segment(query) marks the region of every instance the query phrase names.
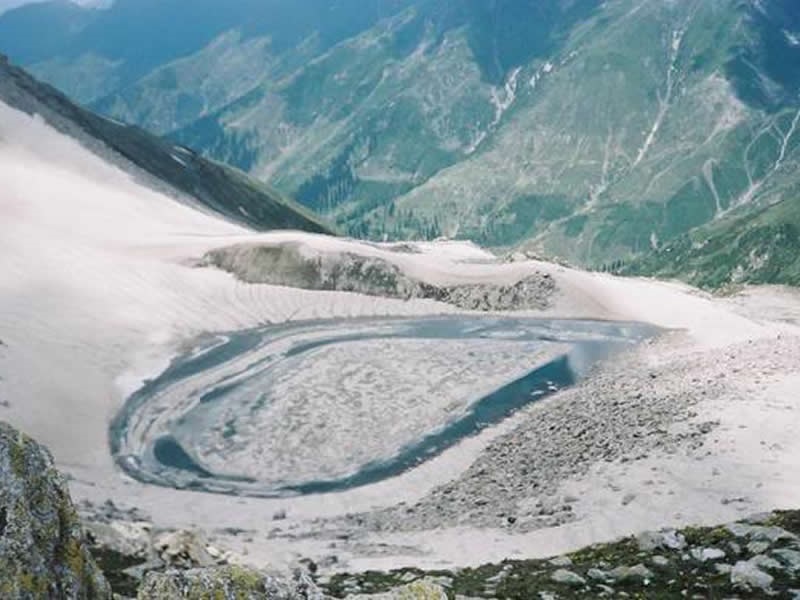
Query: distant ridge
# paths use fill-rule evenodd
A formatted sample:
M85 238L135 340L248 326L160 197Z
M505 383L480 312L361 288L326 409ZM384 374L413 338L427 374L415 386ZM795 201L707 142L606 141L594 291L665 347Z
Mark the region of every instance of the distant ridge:
M63 133L76 138L98 152L98 142L121 157L128 166L133 165L154 179L144 183L172 188L174 194L192 199L199 205L223 216L227 219L258 230L293 229L319 233L333 233L333 229L306 209L268 186L235 169L205 158L190 149L170 143L139 128L102 117L76 105L54 88L37 80L21 69L12 65L6 56L0 54L0 101L29 114L38 114L49 124Z

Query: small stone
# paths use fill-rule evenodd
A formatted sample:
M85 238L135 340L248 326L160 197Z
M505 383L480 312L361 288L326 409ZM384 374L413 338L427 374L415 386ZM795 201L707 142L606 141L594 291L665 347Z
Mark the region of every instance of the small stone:
M572 566L573 562L568 556L563 556L559 557L556 557L548 561L550 565L557 567L567 567Z
M724 563L716 563L715 566L716 571L721 574L726 575L730 574L732 567L731 565Z
M754 589L767 590L771 587L774 579L770 574L764 572L755 565L748 561L739 561L733 567L730 574L731 582L734 587L749 591Z
M673 530L665 530L658 532L646 532L637 536L637 542L640 550L646 552L651 552L658 549L681 550L685 548L687 544L684 536Z
M596 568L592 568L587 571L587 575L590 579L598 581L605 581L609 579L609 575L604 571L600 569Z
M623 498L621 502L622 505L625 506L629 505L631 503L636 499L636 495L631 493L627 493Z
M770 547L770 543L763 541L754 541L747 544L747 549L750 554L757 555L765 553Z
M772 554L778 557L778 559L786 565L788 569L794 572L800 572L800 552L789 549L780 549L772 552Z
M651 563L656 566L662 568L669 566L670 562L667 558L659 555L656 555L651 558Z
M651 579L655 576L648 568L641 564L639 564L632 567L622 566L617 567L608 573L609 577L614 580L626 582L646 581Z
M691 556L700 562L714 561L722 559L726 556L725 552L716 548L693 548L691 551Z
M748 562L763 570L782 570L782 565L778 561L765 555L758 555L751 558Z
M727 526L728 531L737 537L742 537L757 541L775 542L781 540L790 540L797 539L797 536L781 528L772 526L768 527L743 523L736 523Z
M551 574L551 580L557 583L577 587L583 586L586 582L585 579L573 572L565 569L559 569Z

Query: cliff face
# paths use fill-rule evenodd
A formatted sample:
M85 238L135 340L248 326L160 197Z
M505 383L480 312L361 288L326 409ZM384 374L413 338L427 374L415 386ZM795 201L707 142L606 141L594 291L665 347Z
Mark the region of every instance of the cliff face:
M84 542L80 521L70 499L65 479L56 469L49 452L24 434L4 423L0 423L0 598L45 598L94 599L111 598L110 587L94 562Z

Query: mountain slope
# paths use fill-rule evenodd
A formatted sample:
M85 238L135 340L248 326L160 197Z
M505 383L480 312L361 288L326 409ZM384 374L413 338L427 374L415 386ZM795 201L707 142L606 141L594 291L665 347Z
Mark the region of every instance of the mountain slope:
M187 197L235 222L241 223L256 229L297 229L315 232L330 232L328 226L297 204L259 182L234 169L201 157L187 148L175 146L138 128L100 117L73 104L64 96L49 86L41 84L22 70L11 65L0 55L0 101L29 114L38 114L57 130L73 135L99 148L104 147L112 151L129 164L138 168L152 178L148 183L160 188L169 187L176 194Z
M719 2L609 2L604 13L576 30L561 55L537 72L521 72L519 79L530 83L520 92L503 128L479 154L443 172L396 202L397 209L445 218L445 230L493 244L513 244L532 238L534 248L589 264L645 252L678 235L724 215L732 206L775 202L795 182L798 98L791 78L781 81L771 75L767 66L777 58L764 50L762 39L774 40L786 24L762 19L755 4ZM776 53L779 60L797 61L797 50L786 38ZM740 60L752 66L753 72L745 75L738 70ZM745 82L760 93L742 94ZM789 3L771 2L772 7Z
M395 239L452 236L500 247L519 246L593 267L658 252L690 231L783 202L794 202L800 117L800 6L792 0L551 0L544 2L528 0L376 0L366 5L349 0L317 0L304 6L273 0L257 10L252 0L235 0L214 23L208 21L209 0L187 7L184 20L170 32L181 41L165 45L157 35L145 60L128 56L110 34L129 14L136 31L159 30L175 8L172 0L161 6L148 0L135 15L130 0L120 0L110 11L88 11L69 39L28 52L31 69L103 112L145 126L271 183L357 236ZM22 18L14 11L0 18L0 32L6 19Z
M663 247L620 269L622 273L684 279L699 286L715 289L741 284L782 284L800 286L800 202L782 202L745 215L727 218L679 237Z

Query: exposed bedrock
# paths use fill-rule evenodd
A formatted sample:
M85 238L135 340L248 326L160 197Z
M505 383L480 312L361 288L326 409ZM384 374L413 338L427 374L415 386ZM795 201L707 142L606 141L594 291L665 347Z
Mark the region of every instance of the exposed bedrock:
M49 451L7 424L0 422L0 598L21 599L60 598L67 599L94 599L111 598L111 590L106 580L95 564L84 542L81 524L69 496L65 479L56 469Z
M482 284L437 285L410 277L397 265L383 258L346 252L338 253L305 253L302 244L289 242L265 245L238 245L212 250L203 257L202 265L216 267L231 273L244 282L278 285L315 290L355 292L368 295L402 299L429 299L451 304L463 309L486 311L521 310L538 310L547 308L556 289L555 281L549 274L536 272L508 285L486 283Z

